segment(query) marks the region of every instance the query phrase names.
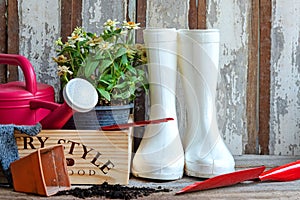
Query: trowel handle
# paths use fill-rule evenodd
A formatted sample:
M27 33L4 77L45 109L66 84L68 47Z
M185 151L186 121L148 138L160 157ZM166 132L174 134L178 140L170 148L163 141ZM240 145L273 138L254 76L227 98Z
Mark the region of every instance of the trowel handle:
M20 67L22 70L24 75L26 86L26 90L33 94L35 94L37 91L36 75L32 66L29 60L25 57L20 55L12 54L0 54L0 64L7 64L15 66L20 66Z
M103 126L99 129L105 131L114 130L118 130L125 129L131 127L136 127L145 126L151 124L157 124L170 121L170 120L174 120L174 118L164 118L160 119L152 120L147 120L130 123L122 124L111 125L105 126Z
M293 162L277 167L264 172L259 176L259 179L262 181L292 181L300 179L300 160Z

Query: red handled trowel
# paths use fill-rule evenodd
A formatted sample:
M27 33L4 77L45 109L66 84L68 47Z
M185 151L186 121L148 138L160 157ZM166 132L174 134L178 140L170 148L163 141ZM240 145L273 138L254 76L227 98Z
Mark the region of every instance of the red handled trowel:
M186 187L182 189L175 194L181 194L189 192L199 191L223 187L234 185L246 181L254 180L265 181L291 181L295 180L300 179L300 160L295 162L290 163L268 170L264 172L265 166L247 169L234 172L217 176L214 177L201 182L197 182Z
M279 181L283 182L288 181L292 181L300 179L300 160L293 162L274 168L262 173L259 177L260 181Z
M182 189L178 192L175 194L181 194L185 193L190 192L205 190L217 188L234 185L248 180L253 180L258 178L261 173L265 170L265 166L260 166L262 167L258 167L249 169L242 170L213 177L201 182L197 182L186 187Z
M139 121L131 123L121 124L110 125L106 126L102 126L100 129L100 130L107 131L118 130L125 129L131 127L137 127L144 126L152 124L157 124L174 120L174 118L164 118L160 119L152 120Z

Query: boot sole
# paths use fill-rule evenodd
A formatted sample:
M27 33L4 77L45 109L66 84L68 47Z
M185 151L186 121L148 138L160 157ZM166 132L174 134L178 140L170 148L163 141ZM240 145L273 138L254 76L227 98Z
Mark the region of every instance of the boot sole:
M226 167L228 168L218 166L210 165L197 164L189 162L186 162L185 165L185 174L189 176L205 178L212 178L212 177L227 173L230 173L235 171L234 167Z
M183 173L163 173L147 172L134 172L133 170L132 174L136 177L151 179L160 180L174 180L181 179L183 177Z

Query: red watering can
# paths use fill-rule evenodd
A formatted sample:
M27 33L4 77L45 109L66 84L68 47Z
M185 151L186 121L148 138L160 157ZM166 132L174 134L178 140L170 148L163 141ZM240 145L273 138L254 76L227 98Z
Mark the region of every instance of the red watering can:
M24 82L19 81L11 82L4 84L0 84L0 124L32 125L40 122L44 129L61 129L67 121L71 118L73 111L86 112L91 110L96 105L98 98L97 93L93 86L88 81L77 78L71 80L64 89L63 95L65 100L64 104L56 104L54 101L54 90L51 86L37 82L34 70L28 59L21 55L7 54L0 54L0 64L7 64L17 66L19 66L23 72L25 80Z

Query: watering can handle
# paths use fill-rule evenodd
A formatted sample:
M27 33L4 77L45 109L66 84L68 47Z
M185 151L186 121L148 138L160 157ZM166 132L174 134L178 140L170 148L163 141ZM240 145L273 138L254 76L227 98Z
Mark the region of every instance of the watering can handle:
M29 60L25 57L20 55L12 54L0 54L0 64L7 64L16 66L20 66L23 72L25 79L26 86L26 90L33 94L34 94L37 92L37 88L36 77L34 70Z

